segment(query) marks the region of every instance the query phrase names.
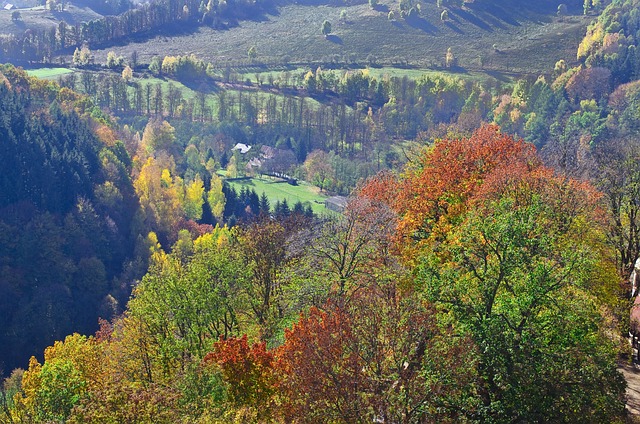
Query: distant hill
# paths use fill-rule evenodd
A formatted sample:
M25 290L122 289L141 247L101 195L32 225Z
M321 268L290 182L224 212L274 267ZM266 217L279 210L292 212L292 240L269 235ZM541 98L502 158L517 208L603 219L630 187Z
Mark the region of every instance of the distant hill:
M575 58L575 51L592 17L582 15L582 2L575 0L567 2L567 16L557 17L557 1L480 0L460 6L455 5L438 7L435 1L419 2L412 0L403 0L402 7L393 0L381 0L374 9L363 1L340 3L326 1L282 2L278 7L270 7L268 2L260 6L261 13L219 12L211 19L202 14L196 2L190 2L185 20L153 27L148 31L135 31L136 35L101 43L89 41L99 63L104 60L109 49L127 57L135 50L142 62L147 62L155 55L194 53L201 58L212 63L247 61L247 51L255 45L257 54L254 61L272 64L340 63L398 64L432 68L442 66L447 49L451 46L459 67L467 69L485 69L530 74L548 71L560 58L570 62ZM12 20L10 11L0 11L0 33L24 34L27 30L45 30L63 21L70 25L76 25L128 10L132 5L128 0L114 0L103 4L88 0L69 2L64 11L46 11L43 7L21 10L21 21ZM326 38L321 34L320 27L325 19L332 23L332 31ZM412 14L407 12L409 6L421 12ZM446 8L448 17L442 19L442 13ZM389 18L389 12L393 12L394 18ZM73 51L61 50L68 55Z
M443 66L446 50L451 46L461 68L477 69L482 68L534 74L549 71L558 60L575 61L575 51L593 17L583 16L576 2L571 2L568 16L556 17L557 2L493 1L477 2L464 7L448 7L449 20L443 22L440 17L444 8L438 8L433 0L421 4L421 13L417 18L401 19L397 1L382 0L374 10L367 4L340 6L291 4L280 7L277 14L267 15L261 20L239 22L236 27L221 31L206 27L194 28L187 32L171 34L163 33L131 40L124 46L113 46L95 52L97 62L103 61L108 50L113 50L126 57L136 50L142 62L149 61L152 56L191 53L216 65L226 61L246 61L248 49L256 46L256 62L301 64L322 62L400 64L407 63L422 67ZM327 37L322 36L320 28L324 19L332 22L332 33ZM389 11L394 11L395 20L388 20Z

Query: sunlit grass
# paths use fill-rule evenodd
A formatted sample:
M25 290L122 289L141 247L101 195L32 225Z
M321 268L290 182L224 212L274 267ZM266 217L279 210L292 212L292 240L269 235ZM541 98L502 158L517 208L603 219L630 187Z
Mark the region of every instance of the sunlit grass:
M324 201L328 196L319 193L318 189L300 180L295 186L281 180L267 177L259 178L252 178L226 181L239 192L244 187L254 190L260 197L264 191L273 209L276 202L286 200L291 210L296 202L302 202L305 206L310 205L314 213L319 214L325 214L329 212L324 205Z

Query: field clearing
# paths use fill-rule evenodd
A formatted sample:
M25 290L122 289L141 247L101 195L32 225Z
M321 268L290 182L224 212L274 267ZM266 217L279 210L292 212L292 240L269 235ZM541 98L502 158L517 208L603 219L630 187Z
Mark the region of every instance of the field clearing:
M78 7L70 3L66 3L65 10L61 12L47 10L42 6L43 2L37 2L41 5L35 5L35 2L19 2L16 10L20 12L21 20L15 22L11 18L13 10L9 10L0 9L0 34L23 34L27 29L44 30L54 27L62 20L71 25L74 25L93 20L99 19L103 16L86 7ZM24 9L21 5L25 5Z
M468 81L484 83L491 82L498 80L502 82L512 82L514 76L507 74L501 74L496 72L474 71L458 71L436 70L426 68L420 69L389 67L359 67L346 69L324 69L325 72L333 72L340 76L346 72L366 71L373 77L380 79L391 77L396 77L401 78L405 76L410 79L416 80L423 77L449 77L456 78ZM265 83L270 75L276 80L282 76L284 72L288 72L290 81L294 79L297 75L302 75L312 69L310 68L296 68L296 69L284 71L272 71L242 72L238 74L242 81L248 80L255 84L258 76Z
M31 76L36 77L42 79L47 79L52 80L57 79L59 76L75 72L71 69L67 68L56 67L58 68L50 68L30 69L25 71Z
M95 51L97 61L103 61L109 49L128 58L135 49L143 62L147 62L154 56L194 54L218 68L224 67L226 63L248 63L247 50L254 45L257 51L256 61L268 64L287 64L293 67L315 67L326 62L342 66L372 63L381 65L406 64L421 68L442 68L447 49L451 47L461 67L470 71L494 71L534 75L552 70L556 61L563 59L571 63L575 62L575 51L592 17L584 17L576 10L571 11L572 15L561 18L555 17L555 8L518 0L460 9L450 9L450 20L444 23L440 19L440 11L433 2L422 3L422 17L409 21L401 19L390 21L387 17L388 10L394 10L398 16L397 1L381 0L380 6L374 10L365 4L344 7L289 5L281 7L278 15L268 15L259 21L244 21L234 28L222 31L200 26L188 34L164 35L134 39L127 45L117 46ZM325 19L332 22L333 32L327 37L321 36L320 27ZM342 9L346 11L346 21L339 20Z
M299 201L305 205L309 204L315 214L321 215L332 212L325 208L324 201L328 196L319 193L317 188L299 180L297 186L266 177L262 178L256 178L249 179L226 181L239 192L244 187L254 190L260 197L264 191L268 198L273 209L276 202L286 200L291 209Z
M184 99L189 100L195 97L198 90L203 90L207 95L207 106L215 113L218 109L218 92L224 91L229 95L236 96L241 92L245 98L250 98L252 103L264 106L267 100L274 96L276 97L277 107L280 107L285 96L277 91L263 91L257 87L249 86L244 86L240 84L227 85L222 89L218 86L211 85L201 86L195 89L188 86L176 80L151 77L147 78L134 78L134 81L144 86L149 83L154 87L159 83L162 87L163 92L166 96L170 83L176 89L181 91ZM314 109L318 107L321 103L310 97L304 97L305 105ZM256 83L254 73L252 84ZM130 95L134 89L130 86ZM297 100L300 97L294 96ZM250 78L244 78L243 81ZM236 105L236 108L240 106Z
M181 90L183 98L188 99L186 100L193 98L196 94L196 90L193 89L176 80L160 78L152 77L147 78L134 78L133 82L140 84L144 87L146 84L150 84L154 87L159 84L162 88L164 94L166 95L170 85L173 85L174 89ZM130 87L130 90L133 90L133 87Z

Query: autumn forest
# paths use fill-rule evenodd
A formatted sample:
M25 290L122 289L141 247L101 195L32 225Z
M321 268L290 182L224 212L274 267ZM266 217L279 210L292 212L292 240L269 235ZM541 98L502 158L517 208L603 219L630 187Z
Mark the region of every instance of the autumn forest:
M395 68L401 74L383 74L391 65L342 63L342 59L293 65L262 57L256 47L243 59L221 65L193 55L126 55L119 50L185 25L231 33L239 27L265 24L286 2L152 0L144 4L107 1L94 11L104 17L77 24L66 20L85 3L50 1L12 15L15 26L32 25L38 12L60 17L58 24L0 35L0 184L0 423L474 423L559 422L626 423L640 422L628 406L627 384L619 367L637 362L637 351L628 339L635 329L631 276L640 252L640 0L540 1L539 10L558 26L590 17L572 54L539 74L498 70L502 46L492 46L494 62L469 62L452 47L420 76L408 62ZM436 20L450 31L500 6L500 0L394 1L300 2L310 8L346 7L333 28L348 28L352 9L381 14L398 28L428 28L427 11L439 10ZM349 43L341 38L324 25L316 29L322 43ZM42 76L54 64L64 70L53 79Z

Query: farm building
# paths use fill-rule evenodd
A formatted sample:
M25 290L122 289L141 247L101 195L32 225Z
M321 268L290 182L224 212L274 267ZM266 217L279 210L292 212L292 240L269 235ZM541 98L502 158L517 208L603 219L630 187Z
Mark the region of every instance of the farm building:
M251 148L252 147L242 143L238 143L231 149L234 150L239 150L241 154L246 154Z
M276 153L276 149L272 147L265 145L263 145L260 150L261 152L261 156L265 159L270 159L274 157Z
M347 205L348 201L347 197L341 196L333 196L325 200L325 207L330 210L337 212L343 212Z
M249 160L246 166L247 171L250 172L255 169L260 169L260 168L262 165L262 163L260 159L256 158L251 158L253 159Z

